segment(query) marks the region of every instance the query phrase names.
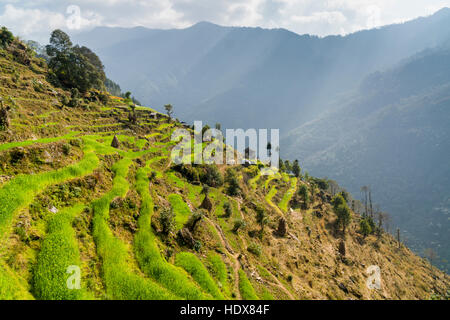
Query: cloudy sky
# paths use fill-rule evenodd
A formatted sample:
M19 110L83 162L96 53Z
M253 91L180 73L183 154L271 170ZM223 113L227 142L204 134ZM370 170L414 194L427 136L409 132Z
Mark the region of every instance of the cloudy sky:
M444 7L450 7L450 0L70 0L0 0L0 25L5 25L24 38L45 42L51 30L58 28L84 31L96 26L119 26L126 27L143 26L153 28L184 28L201 21L207 21L222 25L233 26L258 26L268 28L285 28L300 34L308 33L323 36L331 34L347 34L355 31L408 20L421 16L429 15Z

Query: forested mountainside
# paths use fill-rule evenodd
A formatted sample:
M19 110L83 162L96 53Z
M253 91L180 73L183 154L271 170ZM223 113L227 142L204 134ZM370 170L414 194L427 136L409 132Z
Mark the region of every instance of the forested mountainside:
M56 33L52 48L57 52L51 68L17 39L7 39L0 51L0 108L0 299L424 299L449 297L450 277L414 253L376 225L376 221L353 212L348 193L331 196L326 182L295 170L283 170L271 176L261 176L262 162L255 166L196 165L174 166L171 161L171 133L177 128L191 129L178 121L148 108L134 106L128 93L124 99L90 88L82 92L54 86L56 76L78 86L77 78L68 79L63 65L56 63L73 55L88 66L92 80L98 80L92 67L82 56L89 51L74 47L62 33ZM372 288L367 282L378 266L380 273L380 289ZM78 270L81 277L79 284L73 280Z
M199 23L187 29L159 30L140 28L129 29L101 27L75 36L76 42L93 49L101 58L109 75L125 89L133 92L144 104L157 106L158 111L169 101L176 107L176 115L188 122L201 119L212 124L220 120L223 127L240 128L280 128L282 135L315 117L328 108L335 96L355 88L361 80L371 73L383 70L427 48L438 46L450 38L450 9L443 9L434 15L400 24L359 32L345 36L331 36L323 38L307 35L299 35L283 29L270 30L258 28L224 27L205 22Z
M411 247L422 255L426 248L435 247L440 257L439 267L449 269L450 251L450 200L448 192L450 185L450 167L447 160L450 156L450 46L446 45L432 50L427 50L405 61L388 71L371 75L361 85L358 93L340 101L335 111L325 115L320 119L306 124L292 131L283 143L293 146L288 156L301 158L303 163L312 173L335 178L354 194L358 194L361 186L365 183L370 183L377 202L385 204L385 209L392 213L395 224L401 227Z

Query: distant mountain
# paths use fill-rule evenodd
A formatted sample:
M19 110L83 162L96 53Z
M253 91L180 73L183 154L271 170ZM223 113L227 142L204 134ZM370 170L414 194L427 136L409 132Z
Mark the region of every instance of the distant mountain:
M361 185L371 185L376 201L393 214L395 224L404 231L410 245L418 252L429 245L438 249L441 258L449 258L450 171L449 160L449 107L450 85L449 78L450 9L446 8L430 16L408 22L342 36L317 37L297 34L281 29L223 27L203 22L186 29L170 30L99 28L76 36L73 40L95 50L105 63L107 74L125 90L130 90L140 101L161 111L166 103L174 104L176 116L188 121L203 120L211 125L219 121L223 128L281 128L281 157L298 158L314 175L335 178L357 196Z
M94 49L104 61L109 76L123 88L132 91L140 101L162 111L164 103L172 103L175 107L176 115L188 120L203 119L213 124L220 120L225 127L280 127L283 133L309 120L326 110L331 97L354 88L363 78L373 72L387 68L401 60L425 49L439 45L450 37L450 9L443 9L434 15L405 23L356 33L346 36L331 36L323 38L306 35L300 35L281 29L269 30L258 28L221 27L204 21L186 29L176 30L153 30L141 28L128 29L114 28L98 28L74 37L75 41Z
M434 50L427 50L401 63L389 71L372 74L363 81L357 93L343 101L336 102L336 109L317 120L307 123L292 131L283 141L282 145L289 146L286 156L298 158L311 173L329 177L339 181L356 195L363 184L370 184L377 202L382 203L387 210L393 213L394 222L404 230L410 246L418 252L422 252L425 247L436 247L441 258L450 261L450 128L450 44ZM448 268L448 263L443 262L440 266Z

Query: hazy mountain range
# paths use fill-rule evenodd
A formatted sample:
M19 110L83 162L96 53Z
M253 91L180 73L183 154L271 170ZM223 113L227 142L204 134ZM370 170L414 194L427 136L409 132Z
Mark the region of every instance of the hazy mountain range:
M162 110L165 103L174 104L176 116L186 121L203 120L212 124L220 121L223 127L281 128L283 157L296 158L313 174L333 178L358 197L360 185L371 185L376 202L391 212L395 222L407 235L409 244L419 252L425 247L434 245L441 257L450 260L449 222L450 202L449 128L450 120L450 56L448 51L450 36L450 9L444 9L431 16L404 23L342 36L317 37L297 34L281 29L223 27L204 22L183 30L167 30L100 28L75 36L74 41L94 49L104 62L108 76L119 83L124 90L130 90L144 104Z

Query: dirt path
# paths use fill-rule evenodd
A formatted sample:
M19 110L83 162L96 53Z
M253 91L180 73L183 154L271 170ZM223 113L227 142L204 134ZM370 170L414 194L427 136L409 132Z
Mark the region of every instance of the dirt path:
M233 268L234 280L234 284L233 286L237 296L237 299L241 300L241 297L239 287L239 271L241 267L241 265L239 261L239 253L235 253L234 251L229 244L220 226L212 221L210 218L206 217L205 216L205 220L212 226L213 226L219 235L220 240L223 246L227 251L227 256L231 263Z

